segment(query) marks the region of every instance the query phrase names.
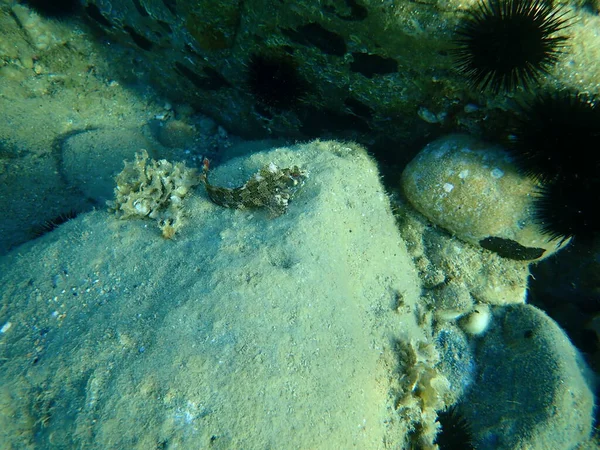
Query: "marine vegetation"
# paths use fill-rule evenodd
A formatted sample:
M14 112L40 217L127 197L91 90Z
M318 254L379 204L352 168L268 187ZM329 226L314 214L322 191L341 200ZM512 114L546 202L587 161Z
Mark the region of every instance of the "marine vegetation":
M146 150L137 153L133 162L126 162L123 171L116 177L115 200L107 203L121 220L134 217L155 219L156 220L164 238L169 239L173 237L183 224L184 211L181 202L193 186L198 185L201 181L196 169L186 167L184 163L180 162L174 164L164 160L157 161L150 159Z

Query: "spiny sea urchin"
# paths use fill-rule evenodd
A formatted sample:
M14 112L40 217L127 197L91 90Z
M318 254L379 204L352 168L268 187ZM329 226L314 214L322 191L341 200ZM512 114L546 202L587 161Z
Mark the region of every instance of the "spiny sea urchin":
M252 56L248 63L248 77L247 81L251 92L260 103L279 110L290 110L297 106L298 102L306 94L308 87L308 83L299 75L297 64L291 55L281 52L279 54L266 56L257 54Z
M600 191L600 154L597 149L600 138L600 104L593 99L580 94L565 92L539 94L530 102L522 106L515 130L512 152L521 171L539 181L543 185L534 204L536 218L545 233L552 239L575 236L579 238L590 238L600 231L600 221L596 210L597 198Z
M32 232L33 238L37 238L42 236L56 229L61 225L78 216L78 212L74 210L68 210L60 213L58 215L39 224L32 228Z
M549 182L555 178L579 173L584 176L593 174L597 170L598 152L594 150L600 139L600 105L592 98L579 94L563 91L559 92L546 92L538 95L530 101L521 106L514 133L513 152L519 166L524 173L543 182Z
M63 18L74 15L79 9L80 5L78 0L21 0L21 2L26 4L33 9L39 14L46 17Z
M583 177L575 176L560 178L544 186L540 191L540 196L534 200L535 217L543 232L552 240L561 238L561 242L571 237L575 237L579 239L590 240L600 231L600 222L597 209L597 201L600 190L600 176Z
M481 0L477 7L471 11L456 32L458 36L454 41L456 48L452 51L460 72L464 74L472 85L482 90L488 87L494 92L505 90L512 90L518 85L525 87L539 78L541 74L545 74L556 61L568 37L559 33L567 27L569 22L564 11L554 6L550 0Z
M441 425L441 429L436 438L436 443L440 450L466 450L473 449L473 439L471 427L469 423L464 416L460 414L459 409L455 406L451 406L447 411L438 412L438 421Z

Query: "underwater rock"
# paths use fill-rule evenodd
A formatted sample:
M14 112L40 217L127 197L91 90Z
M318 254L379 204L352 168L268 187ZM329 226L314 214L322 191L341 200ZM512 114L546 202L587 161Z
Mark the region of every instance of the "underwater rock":
M452 279L442 284L438 288L434 287L434 292L430 294L434 297L436 313L436 317L441 320L451 320L456 318L471 310L474 302L472 297L465 283L462 283L454 279Z
M448 403L455 403L466 391L473 381L475 373L475 364L471 348L464 333L455 327L450 325L443 325L436 333L434 338L437 349L440 355L440 360L436 367L449 381L449 390L452 400Z
M31 241L0 260L0 281L5 308L0 309L0 442L12 448L181 448L248 449L279 448L380 450L384 441L392 448L407 448L408 435L422 415L404 420L394 406L401 376L394 343L421 342L432 347L426 326L416 322L420 290L417 274L399 233L375 163L363 148L349 143L318 142L256 153L227 161L210 171L211 182L218 186L239 186L271 162L281 167L303 166L311 175L282 216L272 219L264 209L233 209L215 205L201 187L185 199L186 225L176 240L160 239L151 221L118 219L102 209L82 214L55 230L53 238ZM144 160L146 169L167 164L140 158L127 171L136 180ZM427 361L421 361L420 369L427 373Z
M474 246L452 236L439 227L432 227L429 221L405 202L397 206L398 222L402 236L407 243L410 253L414 260L432 309L439 320L452 320L472 311L475 301L493 305L502 305L516 303L524 303L527 295L527 283L529 275L529 264L501 257L497 254Z
M497 325L492 327L478 343L475 354L478 371L475 381L463 404L462 410L471 426L477 450L522 450L570 449L585 441L592 431L594 403L592 376L581 355L558 325L542 311L530 305L511 305L495 311Z
M493 146L467 135L455 134L443 137L427 145L408 165L403 173L401 182L404 193L412 205L434 223L442 227L466 242L493 251L503 257L520 261L538 260L549 256L565 245L569 241L552 240L544 234L534 215L535 210L533 199L539 187L534 180L519 173L510 155L499 146Z
M184 120L173 119L165 121L156 121L151 123L151 128L157 140L166 147L171 148L177 148L186 149L194 146L197 140L203 138L193 125Z
M188 2L171 0L82 0L85 13L110 40L120 43L107 48L121 78L130 77L132 64L144 67L143 74L169 98L182 100L215 119L232 132L247 137L287 136L296 139L332 134L372 143L373 136L385 137L385 142L392 142L393 153L420 140L420 136L439 132L441 122L446 129L500 130L503 110L511 108L512 98L489 100L483 96L476 106L466 77L461 75L449 51L459 20L477 9L477 2L454 0L440 2L396 1L295 1L293 9L285 2L272 1L196 0ZM581 27L570 27L569 34L574 34L568 57L571 63L554 65L552 74L561 86L597 94L598 57L596 53L598 17L584 6L575 9Z
M78 132L66 138L62 144L61 167L61 172L71 186L80 190L85 196L98 204L102 205L113 196L114 182L115 177L122 169L124 160L133 159L136 152L143 148L148 149L153 157L155 145L144 136L138 129L128 128L111 129L105 128Z
M23 5L17 3L12 6L11 11L15 18L16 17L22 29L27 35L32 46L38 51L46 51L65 44L69 38L68 34L63 27L57 25L55 22L43 20L41 16Z

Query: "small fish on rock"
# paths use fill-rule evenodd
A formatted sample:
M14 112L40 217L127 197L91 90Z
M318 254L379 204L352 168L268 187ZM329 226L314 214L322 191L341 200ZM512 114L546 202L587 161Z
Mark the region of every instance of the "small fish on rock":
M308 176L308 172L296 166L282 169L272 162L262 168L240 187L232 188L217 187L209 183L207 177L209 169L209 159L203 159L203 171L200 177L212 202L218 205L228 208L245 209L266 207L272 217L278 217L286 212L291 198L303 185Z

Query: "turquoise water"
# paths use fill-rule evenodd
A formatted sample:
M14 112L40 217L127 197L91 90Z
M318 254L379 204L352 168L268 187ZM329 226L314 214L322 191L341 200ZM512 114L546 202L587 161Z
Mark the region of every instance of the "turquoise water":
M597 156L586 159L585 169L575 165L576 148L557 160L576 175L561 174L565 194L582 193L565 211L534 203L547 180L527 177L507 149L525 133L518 116L525 100L546 89L597 94L599 14L589 6L564 5L573 21L560 34L570 38L535 81L486 91L456 65L453 40L473 2L418 3L414 2L134 1L51 3L58 9L32 11L36 5L5 0L0 3L0 199L4 215L0 229L0 448L126 448L367 449L372 448L599 449L594 408L598 359L598 246L596 217L586 212L597 184ZM574 225L575 239L552 244L538 213L541 207L552 213L541 218ZM265 181L265 174L285 177L295 165L307 176L290 190ZM210 183L235 202L214 201L197 178L208 163ZM581 145L596 122L584 114L564 123L587 125L574 141ZM151 162L133 171L131 164L143 149ZM576 208L585 212L583 223L567 220ZM128 214L115 214L115 197L121 199ZM407 164L415 187L408 189Z

